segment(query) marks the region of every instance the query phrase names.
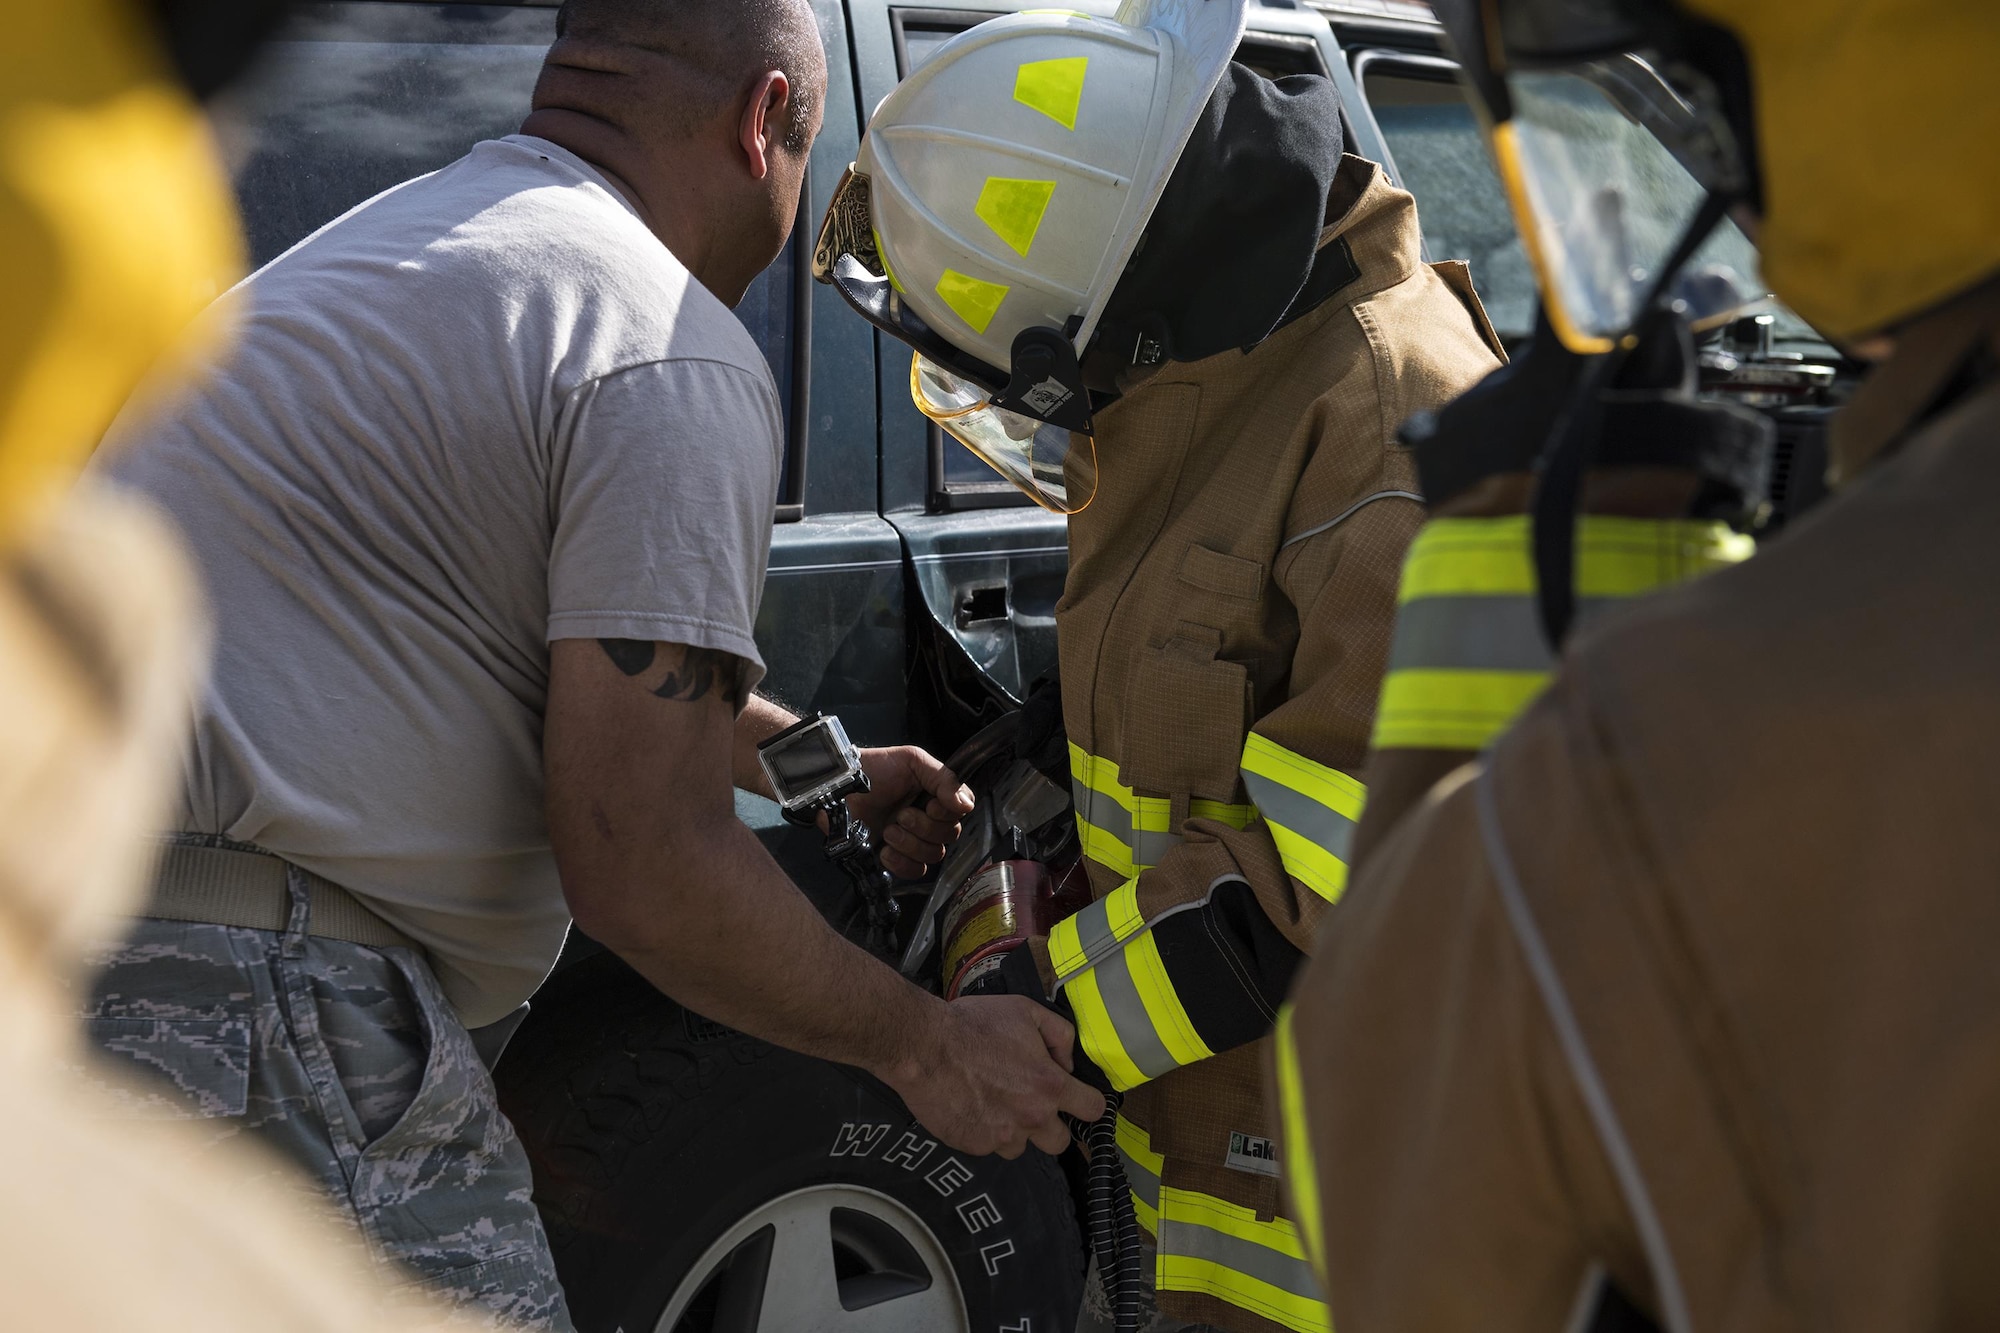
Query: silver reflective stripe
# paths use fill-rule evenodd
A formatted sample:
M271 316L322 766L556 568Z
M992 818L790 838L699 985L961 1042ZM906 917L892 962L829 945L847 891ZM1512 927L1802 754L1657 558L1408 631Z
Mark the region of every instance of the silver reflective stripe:
M1398 611L1388 670L1472 669L1502 671L1549 671L1554 661L1541 627L1534 598L1516 595L1492 596L1439 596L1407 602Z
M1128 1057L1148 1079L1158 1078L1180 1067L1164 1046L1138 994L1130 972L1127 954L1121 949L1098 964L1094 970L1099 996Z
M1240 773L1253 802L1265 819L1317 844L1344 864L1348 861L1350 844L1356 827L1356 822L1304 794L1246 768Z
M1172 905L1145 922L1124 940L1118 940L1109 923L1109 896L1094 901L1066 920L1075 922L1078 943L1085 960L1078 966L1060 974L1057 983L1058 990L1084 972L1094 969L1108 957L1121 954L1125 946L1163 921L1185 911L1198 910L1208 905L1216 886L1227 881L1244 882L1239 875L1224 875L1217 878L1201 898Z
M1287 538L1282 544L1280 549L1302 542L1336 527L1370 504L1386 499L1404 499L1423 504L1424 497L1414 492L1402 490L1385 490L1366 496L1332 519Z
M1399 608L1388 670L1430 670L1551 671L1555 662L1541 627L1535 597L1511 595L1460 595L1427 597L1405 603ZM1576 619L1579 624L1628 599L1612 597L1578 598Z
M1323 1300L1309 1262L1215 1229L1182 1220L1161 1217L1157 1237L1160 1253L1202 1259L1234 1272L1241 1273L1311 1301Z
M1079 818L1118 840L1132 856L1135 869L1158 865L1170 849L1182 841L1178 834L1168 832L1135 830L1131 813L1112 797L1089 787L1079 779L1072 778L1073 798Z
M1079 778L1072 776L1073 799L1079 818L1112 835L1129 847L1133 830L1130 813L1112 797L1090 787Z
M1134 827L1132 814L1112 796L1089 787L1079 779L1073 777L1072 784L1074 802L1080 818L1102 831L1115 837L1129 850L1134 846Z
M1550 1016L1555 1033L1631 1213L1651 1272L1668 1333L1692 1333L1691 1319L1678 1271L1643 1175L1590 1051L1575 1013L1517 875L1500 823L1491 768L1474 779L1477 817L1490 869L1514 934Z
M1120 1146L1118 1150L1130 1191L1142 1202L1152 1209L1157 1216L1160 1204L1160 1179L1158 1174L1134 1159Z
M1135 869L1148 868L1160 864L1171 849L1182 841L1181 836L1174 833L1150 831L1138 831L1127 843L1133 854Z
M1059 984L1093 967L1105 957L1116 952L1120 943L1113 932L1109 920L1109 896L1094 901L1074 914L1070 919L1074 924L1078 945L1083 954L1084 962L1062 975Z

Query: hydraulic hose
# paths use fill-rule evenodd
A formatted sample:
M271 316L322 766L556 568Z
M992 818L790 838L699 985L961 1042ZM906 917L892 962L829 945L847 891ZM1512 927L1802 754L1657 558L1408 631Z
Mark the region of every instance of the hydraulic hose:
M1107 1096L1107 1109L1101 1118L1087 1125L1068 1117L1072 1133L1087 1150L1086 1221L1092 1253L1112 1309L1114 1333L1136 1333L1139 1327L1143 1252L1130 1188L1116 1141L1116 1119L1122 1099L1115 1092Z

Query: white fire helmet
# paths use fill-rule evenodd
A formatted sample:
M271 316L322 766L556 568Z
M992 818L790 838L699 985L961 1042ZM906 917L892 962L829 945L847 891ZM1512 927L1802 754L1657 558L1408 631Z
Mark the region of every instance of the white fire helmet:
M1242 37L1247 0L1124 0L1113 19L1040 9L990 20L953 37L882 102L821 226L813 270L876 326L916 348L911 388L917 406L1044 506L1065 513L1080 510L1096 489L1089 403L1078 364L1192 132Z

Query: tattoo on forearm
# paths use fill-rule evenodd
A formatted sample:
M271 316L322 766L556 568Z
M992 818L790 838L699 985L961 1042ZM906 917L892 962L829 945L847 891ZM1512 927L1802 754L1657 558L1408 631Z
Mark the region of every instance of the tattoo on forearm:
M663 682L652 691L659 698L689 702L702 699L712 691L718 693L724 702L735 704L740 702L744 694L745 670L743 661L734 655L710 649L686 647L679 669L670 668Z
M680 663L669 667L662 682L649 692L662 699L693 703L713 693L732 705L741 703L746 692L747 663L735 655L716 650L689 646L682 649ZM657 664L659 645L651 642L619 639L600 639L599 644L616 667L627 677L642 676Z
M617 668L629 678L642 674L654 664L658 647L654 642L623 639L599 639L600 645Z

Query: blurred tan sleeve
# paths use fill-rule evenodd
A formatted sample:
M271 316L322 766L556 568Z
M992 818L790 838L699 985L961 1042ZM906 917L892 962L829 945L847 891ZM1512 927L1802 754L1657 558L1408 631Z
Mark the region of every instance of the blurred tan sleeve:
M1626 1291L1644 1291L1644 1268L1630 1244L1618 1193L1496 892L1483 851L1473 799L1477 767L1467 766L1441 784L1363 871L1333 913L1292 997L1297 1087L1311 1144L1311 1191L1317 1194L1327 1290L1335 1327L1347 1333L1477 1330L1481 1333L1551 1333L1569 1326L1595 1256L1612 1255L1610 1273Z

